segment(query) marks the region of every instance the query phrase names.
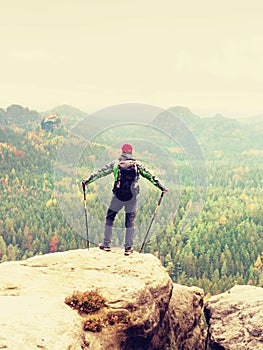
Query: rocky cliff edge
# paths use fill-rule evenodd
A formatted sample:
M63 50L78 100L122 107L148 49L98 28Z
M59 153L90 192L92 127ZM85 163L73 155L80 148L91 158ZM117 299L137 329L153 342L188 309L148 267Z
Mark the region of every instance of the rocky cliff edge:
M236 285L227 292L211 297L205 305L204 309L208 325L208 332L205 350L263 350L263 288L246 285Z
M140 349L159 350L175 349L194 350L204 349L204 329L202 319L203 291L195 287L190 288L173 284L169 276L155 255L134 253L128 257L124 256L122 249L108 253L95 248L56 253L33 257L24 261L7 262L0 264L0 349L23 350L41 349L56 350L81 350L86 349L101 350L124 350ZM95 290L105 298L105 307L97 312L87 315L80 314L77 310L70 307L65 303L65 299L77 291L84 292ZM91 323L95 321L100 323L100 329L89 331L83 329L87 318Z

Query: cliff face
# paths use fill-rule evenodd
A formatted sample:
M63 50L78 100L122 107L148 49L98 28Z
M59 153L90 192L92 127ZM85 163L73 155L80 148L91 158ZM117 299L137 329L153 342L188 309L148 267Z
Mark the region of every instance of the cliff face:
M191 288L174 285L157 258L150 254L133 253L130 257L125 257L122 250L108 253L93 248L89 250L77 250L34 257L25 261L0 263L0 349L38 349L59 350L66 349L75 350L92 349L97 350L104 349L128 350L137 349L161 350L174 349L194 350L204 349L204 340L202 318L203 291L196 287ZM106 304L103 309L91 315L81 315L75 310L65 304L65 298L71 295L75 291L85 292L96 289L106 300ZM84 331L83 324L88 317L90 322L98 321L102 323L100 332Z
M263 350L263 288L248 286L237 285L225 293L214 296L208 300L205 306L205 312L208 325L208 335L207 339L206 350Z
M37 256L24 261L0 263L0 349L21 350L36 349L59 350L202 350L263 350L263 289L250 286L235 286L227 292L211 297L206 304L204 310L208 326L207 339L205 340L203 320L203 291L196 287L187 287L174 284L156 257L150 254L133 253L130 257L125 257L122 250L108 253L93 248ZM95 290L105 298L105 307L92 314L80 314L65 303L65 299L77 291L85 292ZM84 330L87 319L90 324L98 323L100 329Z
M196 287L188 287L176 284L174 284L173 292L170 301L168 309L163 321L161 322L161 326L154 336L153 341L153 349L178 350L204 350L204 325L202 315L203 299L204 295L202 290ZM168 343L169 347L165 347Z

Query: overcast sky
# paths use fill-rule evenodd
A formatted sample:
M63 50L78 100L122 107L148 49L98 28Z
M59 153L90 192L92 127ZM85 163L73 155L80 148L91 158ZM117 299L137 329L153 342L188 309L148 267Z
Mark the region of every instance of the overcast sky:
M0 107L5 108L11 104L18 104L40 111L44 111L61 104L69 104L90 113L102 108L121 103L133 102L151 104L164 108L180 105L189 107L192 111L202 116L212 116L218 112L230 117L248 116L263 113L263 4L262 0L190 0L130 0L0 0L0 42L1 46L0 65Z

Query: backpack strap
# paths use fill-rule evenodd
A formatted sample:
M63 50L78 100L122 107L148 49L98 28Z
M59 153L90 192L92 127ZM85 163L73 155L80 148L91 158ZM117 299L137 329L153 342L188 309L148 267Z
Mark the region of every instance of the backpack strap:
M119 172L119 168L118 167L119 161L118 161L114 163L113 168L114 180L116 183L119 179L119 174L120 176Z

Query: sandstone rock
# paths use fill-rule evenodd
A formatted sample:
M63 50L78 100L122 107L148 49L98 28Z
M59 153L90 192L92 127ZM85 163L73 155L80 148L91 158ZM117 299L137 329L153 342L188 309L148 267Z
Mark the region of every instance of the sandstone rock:
M207 350L263 350L263 288L251 286L243 286L237 285L225 293L214 296L208 300L205 306L205 311L208 327Z
M204 293L202 289L195 287L188 287L177 284L174 284L173 293L169 305L168 311L161 325L161 329L157 332L153 339L153 343L156 345L155 350L159 349L158 346L162 345L162 340L165 340L166 344L163 343L164 349L168 341L169 347L168 349L175 350L203 350L204 348L205 341L203 313L203 301Z
M203 334L201 320L202 290L174 285L169 276L156 257L150 254L140 254L135 252L129 257L124 256L123 251L117 249L113 252L107 253L96 248L88 250L84 249L37 256L24 261L0 263L0 349L23 350L34 349L61 350L68 349L73 350L90 349L95 350L106 349L119 350L146 349L150 350L185 349L203 349L201 342ZM65 304L65 298L75 291L87 291L96 289L106 298L106 307L92 317L103 321L103 330L98 333L83 330L83 324L86 318L91 316L83 316ZM200 344L191 348L191 344ZM112 319L111 323L104 321Z

